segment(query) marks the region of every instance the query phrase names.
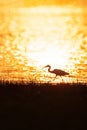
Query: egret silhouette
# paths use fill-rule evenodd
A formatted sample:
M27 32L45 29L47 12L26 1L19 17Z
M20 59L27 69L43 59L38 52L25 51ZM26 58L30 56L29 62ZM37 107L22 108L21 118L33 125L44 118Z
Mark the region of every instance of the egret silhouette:
M60 76L62 79L62 76L69 75L69 73L62 70L58 69L51 70L51 66L50 65L46 65L44 68L48 67L48 72L55 74L56 76Z

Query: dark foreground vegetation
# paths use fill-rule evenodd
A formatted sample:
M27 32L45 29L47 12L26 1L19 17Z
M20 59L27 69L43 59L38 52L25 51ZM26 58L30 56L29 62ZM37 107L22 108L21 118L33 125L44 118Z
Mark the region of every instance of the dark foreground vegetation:
M30 83L26 84L20 83L10 83L6 82L4 83L0 82L0 130L8 130L6 129L13 130L34 130L51 130L49 129L56 130L82 130L87 129L87 84L78 83L74 83L70 84L69 83L63 84L64 83L54 85L52 84L42 84Z

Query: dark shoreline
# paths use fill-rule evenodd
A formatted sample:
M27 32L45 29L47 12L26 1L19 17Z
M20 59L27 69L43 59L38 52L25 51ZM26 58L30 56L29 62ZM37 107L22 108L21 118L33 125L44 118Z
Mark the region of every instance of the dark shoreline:
M18 129L28 130L26 129L33 130L31 129L40 130L51 130L49 129L55 130L57 129L62 130L66 129L73 130L86 129L87 127L87 84L85 83L71 83L73 84L68 83L64 84L65 83L52 84L42 83L44 84L30 83L27 84L19 83L0 82L0 129L3 130L12 129L20 130Z

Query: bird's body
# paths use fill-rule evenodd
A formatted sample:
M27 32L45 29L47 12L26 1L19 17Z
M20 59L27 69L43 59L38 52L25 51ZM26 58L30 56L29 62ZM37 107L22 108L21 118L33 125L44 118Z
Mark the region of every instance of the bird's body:
M48 72L53 73L57 76L62 76L69 75L69 73L62 70L58 69L51 70L51 66L50 65L46 65L44 68L48 67Z

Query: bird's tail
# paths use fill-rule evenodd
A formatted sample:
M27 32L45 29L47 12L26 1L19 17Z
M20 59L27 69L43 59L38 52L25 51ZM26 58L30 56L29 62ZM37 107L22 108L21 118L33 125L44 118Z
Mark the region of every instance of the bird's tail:
M70 77L75 78L75 76L73 75L67 75Z

